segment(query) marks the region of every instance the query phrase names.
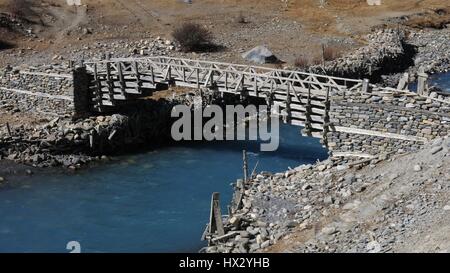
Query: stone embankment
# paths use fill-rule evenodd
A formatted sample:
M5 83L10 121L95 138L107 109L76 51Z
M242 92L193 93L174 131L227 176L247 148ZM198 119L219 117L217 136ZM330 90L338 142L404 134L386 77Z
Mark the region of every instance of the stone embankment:
M418 181L415 186L423 186L424 183L440 189L444 187L450 188L449 180L445 173L445 167L437 162L443 158L450 161L449 140L445 138L450 134L450 102L405 91L375 89L368 93L341 91L333 92L330 98L330 130L327 135L327 141L332 157L314 165L306 165L281 173L273 174L265 172L258 174L245 183L239 180L236 184L236 196L243 195L240 199L233 198L231 208L237 208L225 221L226 233L221 240L206 249L207 252L255 252L277 243L285 236L294 230L314 234L322 233L331 238L342 236L349 240L352 237L345 232L356 232L355 238L362 238L358 243L349 241L341 245L339 240L332 241L333 246L316 244L295 246L297 251L377 251L393 249L397 239L392 235L405 229L396 221L395 232L386 227L381 235L374 230L374 237L361 226L340 230L341 226L325 226L328 222L321 222L323 218L332 217L338 212L348 211L359 206L365 197L353 198L364 195L366 191L379 187L377 183L382 182L389 186L403 176L404 182L412 181L409 172L415 173L415 177ZM432 202L437 202L429 209L443 206L446 201L431 198L420 204L422 210ZM379 210L386 211L382 195L377 202L381 202ZM387 164L390 170L384 173L376 169ZM401 221L410 221L407 215L402 215ZM400 160L404 166L395 166ZM413 224L415 220L403 223ZM385 219L375 220L385 223ZM275 252L277 248L268 248ZM395 213L403 213L397 209ZM430 172L433 167L436 171ZM281 250L288 248L283 246Z
M412 56L415 53L405 46L405 32L391 29L384 29L370 34L366 38L368 44L342 57L319 66L314 66L309 69L312 72L329 75L351 78L370 78L372 82L380 79L381 75L402 71L412 64Z
M67 73L58 73L58 71L45 72L36 71L30 68L21 70L20 69L6 68L0 76L0 103L2 107L14 111L31 111L41 113L49 113L55 115L64 116L68 117L72 114L73 108L74 93L73 76Z
M2 126L0 130L0 159L5 158L16 162L29 164L40 167L63 166L75 169L91 161L100 159L107 155L113 155L134 150L138 148L159 146L170 140L170 130L172 122L170 115L173 105L186 102L183 96L171 99L154 101L150 100L143 100L115 114L96 115L88 118L72 120L72 118L56 117L37 115L38 123ZM0 110L11 115L9 104L5 105ZM19 101L13 110L17 115L16 109L21 109Z
M310 71L321 74L333 75L354 78L368 78L371 82L376 83L380 82L388 86L396 86L404 72L408 72L410 76L409 81L414 82L419 68L423 68L426 73L440 73L450 71L450 29L434 30L417 30L416 29L383 29L367 35L366 39L367 45L360 48L347 54L342 57L332 61L326 62L324 66L314 66L310 68Z
M356 153L374 155L418 150L427 140L450 135L450 102L424 96L420 96L414 93L394 91L390 92L384 91L374 91L370 93L364 93L340 91L335 93L331 96L330 115L331 129L327 136L328 147L332 153Z

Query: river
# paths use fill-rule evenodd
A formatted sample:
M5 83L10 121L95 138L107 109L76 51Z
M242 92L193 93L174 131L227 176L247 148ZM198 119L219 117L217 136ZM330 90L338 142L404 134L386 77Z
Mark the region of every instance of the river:
M311 163L327 157L327 151L321 147L318 139L301 137L299 132L300 128L283 124L280 135L280 148L275 152L259 153L259 144L255 142L227 142L193 143L178 145L140 154L120 157L111 162L71 174L35 175L14 184L0 191L0 252L68 252L65 245L70 241L79 241L82 252L196 252L205 244L199 240L209 216L210 200L212 192L217 191L221 193L222 208L224 213L232 195L231 183L242 176L242 149L249 150L249 165L251 170L259 160L258 170L277 172L306 163Z

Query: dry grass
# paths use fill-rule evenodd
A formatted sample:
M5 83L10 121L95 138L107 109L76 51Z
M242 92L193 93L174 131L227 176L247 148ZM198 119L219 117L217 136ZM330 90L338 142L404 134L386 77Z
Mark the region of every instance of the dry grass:
M247 18L246 18L242 12L240 12L236 19L236 22L240 24L247 24L248 22Z
M428 28L441 29L445 28L447 24L450 24L450 7L445 9L438 9L433 12L428 12L423 14L419 16L414 16L404 23L408 26L421 29Z
M3 5L5 6L7 11L13 16L20 17L27 17L34 14L31 8L32 4L27 0L9 0Z
M326 46L323 51L323 57L324 61L330 61L334 60L338 58L342 55L342 52L338 49L335 47Z
M301 56L297 57L294 61L294 66L297 68L304 68L308 67L310 63L309 59L308 59L304 56Z

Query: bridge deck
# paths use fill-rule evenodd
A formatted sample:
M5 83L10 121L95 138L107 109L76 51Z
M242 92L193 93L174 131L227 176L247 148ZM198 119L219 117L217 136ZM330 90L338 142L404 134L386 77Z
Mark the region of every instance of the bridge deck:
M98 111L144 95L156 89L157 85L174 85L200 89L204 87L210 88L220 92L244 96L258 97L266 99L269 105L279 105L280 114L285 122L304 127L306 134L318 137L325 137L327 130L329 102L328 98L331 90L354 89L362 88L363 81L359 80L327 76L296 71L275 69L262 67L165 57L157 57L116 59L85 63L88 73L92 75L92 82L90 86L94 106Z

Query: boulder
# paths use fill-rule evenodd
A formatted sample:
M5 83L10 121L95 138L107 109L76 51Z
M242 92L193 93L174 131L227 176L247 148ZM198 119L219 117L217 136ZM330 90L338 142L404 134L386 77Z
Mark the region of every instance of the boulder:
M242 57L247 60L250 61L260 64L269 63L275 63L279 61L278 59L267 47L263 46L258 46L242 54Z

